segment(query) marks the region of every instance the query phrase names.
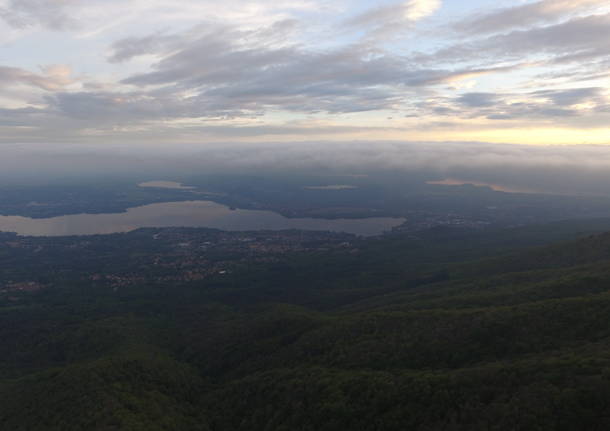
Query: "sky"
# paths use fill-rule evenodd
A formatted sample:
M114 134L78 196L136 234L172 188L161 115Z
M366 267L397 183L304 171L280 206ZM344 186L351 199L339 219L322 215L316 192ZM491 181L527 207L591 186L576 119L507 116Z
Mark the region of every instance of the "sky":
M411 0L405 1L309 0L0 0L0 144L85 144L110 145L130 143L141 146L191 145L195 147L228 142L338 142L371 141L503 143L529 145L577 145L610 144L610 0Z

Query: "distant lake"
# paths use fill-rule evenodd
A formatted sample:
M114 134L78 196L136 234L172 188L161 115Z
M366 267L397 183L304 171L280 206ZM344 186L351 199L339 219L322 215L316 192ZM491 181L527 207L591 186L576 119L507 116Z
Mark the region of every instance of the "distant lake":
M324 186L308 186L304 187L304 189L311 190L327 190L331 191L348 190L357 189L357 187L352 185L326 185Z
M145 227L204 227L232 231L255 230L277 230L292 229L342 232L365 236L379 235L403 223L406 219L381 217L354 219L341 219L287 218L273 211L250 210L232 210L226 206L210 201L186 201L152 204L128 209L125 213L107 214L75 214L43 219L35 219L19 216L0 216L0 231L13 232L27 236L53 236L107 234L126 232Z
M192 190L196 187L186 186L182 185L182 183L171 181L149 181L143 182L138 184L139 187L148 188L176 189L183 190Z
M490 183L470 180L466 181L461 180L452 178L448 178L440 181L427 181L426 184L434 185L449 186L458 186L469 185L477 187L486 187L498 192L515 193L527 193L531 194L536 192L532 190L520 189L505 186L497 184Z

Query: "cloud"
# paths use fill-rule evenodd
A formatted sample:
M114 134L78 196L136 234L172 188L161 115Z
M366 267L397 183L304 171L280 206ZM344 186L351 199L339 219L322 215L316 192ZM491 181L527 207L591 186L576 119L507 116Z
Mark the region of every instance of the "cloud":
M72 83L71 70L68 66L62 65L50 65L42 68L43 75L30 72L20 68L0 66L0 86L8 86L20 84L39 88L48 91L56 91Z
M545 98L551 101L556 105L561 106L572 106L585 103L604 104L608 101L606 94L606 89L599 87L590 87L586 88L577 88L561 90L547 90L534 92L530 94L535 97Z
M327 50L312 50L297 44L278 44L284 32L293 30L292 23L278 22L269 27L247 32L227 26L202 27L199 32L189 31L186 36L172 35L153 35L139 39L120 40L113 45L112 59L124 59L138 55L153 55L161 57L152 66L152 71L133 75L121 81L151 95L161 87L165 98L170 93L177 99L182 98L184 105L199 106L198 112L204 117L207 109L208 116L259 115L275 110L303 113L323 112L332 113L346 113L398 108L424 87L443 85L479 76L510 71L524 66L520 64L487 68L466 68L457 70L418 68L401 57L364 44L355 44Z
M382 6L371 9L349 20L348 24L354 26L378 26L385 25L399 21L407 22L411 22L419 20L431 15L441 7L441 0L410 0L405 2Z
M93 37L110 33L122 34L145 23L152 29L165 27L169 24L196 23L204 20L223 22L230 22L234 25L260 26L289 17L294 11L311 11L323 7L324 0L277 0L273 2L262 0L227 0L220 2L209 0L0 0L0 20L15 29L34 31L53 31L76 32L82 37Z
M554 22L568 15L594 11L603 6L607 6L607 0L543 0L511 7L476 14L454 24L453 28L461 32L478 35L489 33L496 33L517 28L527 28L537 24Z
M522 80L521 88L550 88L548 91L573 89L579 94L579 81L598 81L606 79L606 72L610 63L610 47L608 43L610 31L610 13L575 15L561 22L519 29L510 28L508 32L480 36L476 34L433 52L413 55L409 61L422 65L453 65L460 68L466 73L470 70L492 70L498 67L498 73L512 74ZM503 107L501 112L491 112L487 118L496 120L526 118L518 112L531 114L533 118L563 118L578 117L585 120L584 114L593 112L573 109L566 106L546 106L537 99L542 94L531 94L532 100L516 105ZM508 87L515 85L508 80L496 80L495 85ZM512 67L502 70L502 64L519 61ZM433 112L452 112L451 109L437 107ZM477 118L485 115L467 115L463 118ZM561 97L570 98L569 92ZM523 109L519 111L516 107L520 105ZM593 85L600 85L599 81ZM602 121L599 117L596 122Z
M595 114L603 112L610 102L610 93L605 88L597 87L578 88L547 90L543 90L521 93L492 93L474 92L466 93L454 98L443 97L429 100L426 109L437 115L455 117L470 118L485 118L493 120L513 120L520 119L525 121L542 120L555 121L571 118L580 119L586 117L587 121L582 125L602 127L607 124L610 118L604 115L600 116ZM576 121L571 127L579 127Z
M332 112L355 112L392 106L396 97L384 86L401 83L405 74L405 64L398 59L378 53L374 53L362 46L349 46L327 51L312 51L297 45L276 45L277 31L287 31L286 26L274 26L254 31L242 31L229 27L218 27L206 30L195 38L185 38L179 47L175 43L173 51L153 65L153 71L128 77L122 83L142 88L151 88L163 86L175 94L189 94L185 101L195 101L202 106L215 107L217 111L240 111L252 113L264 112L270 109L280 109L303 112L323 111Z
M491 58L495 62L520 59L525 55L535 58L564 63L602 58L610 54L610 46L607 41L610 33L610 13L603 13L577 17L557 24L516 30L505 33L478 38L446 47L430 55L426 54L414 57L414 61L425 62L464 62L483 61Z
M461 105L477 108L484 107L488 107L496 105L499 99L499 95L491 93L467 93L457 98L457 102Z
M577 18L551 26L518 31L492 38L486 42L486 48L493 49L493 44L497 43L495 50L506 49L511 53L515 54L532 52L537 49L543 53L562 54L598 50L607 54L610 50L608 43L608 36L610 32L610 13L606 14L594 15Z
M442 4L441 0L409 0L409 1L382 6L377 7L366 11L348 20L345 24L346 27L360 31L364 29L369 31L369 37L378 38L402 32L409 28L414 23L431 15L441 8Z
M37 121L37 117L43 116L47 113L45 110L28 107L29 108L8 109L4 108L0 108L0 127L4 126L21 127L26 127L30 126Z
M407 133L425 124L431 136L435 127L446 131L449 117L456 130L511 123L511 127L598 127L608 121L609 102L605 81L610 61L608 0L555 0L521 1L506 9L486 3L476 12L472 1L459 7L469 17L456 23L451 4L438 15L443 27L435 27L437 19L421 24L443 7L440 0L383 1L361 13L352 11L367 4L353 1L307 0L227 0L220 3L209 0L0 0L0 16L29 37L8 47L15 65L0 66L0 107L7 119L1 132L5 141L22 135L39 141L46 136L77 140L92 137L180 139L186 135L195 142L197 132L206 138L274 134L315 134L309 126L324 118L319 131L335 137L332 127L347 134L370 127L371 133ZM33 71L31 63L43 57L78 66L79 70L57 65ZM70 50L61 48L57 41L70 41ZM49 37L47 30L68 32ZM33 42L41 48L30 52Z
M441 8L442 4L441 0L409 0L405 5L405 19L412 21L416 21L422 19L431 15Z
M410 86L428 86L444 84L450 84L468 79L499 73L512 71L527 67L527 64L516 63L511 65L485 68L464 67L456 70L438 69L426 69L422 68L412 71L405 71L405 83Z
M77 4L77 0L6 0L3 6L0 2L0 18L10 25L17 28L24 28L39 25L57 31L72 29L76 27L76 22L69 14L69 9Z
M179 42L180 38L176 36L165 35L157 33L143 37L130 37L119 40L113 43L111 47L111 53L107 60L112 63L119 63L131 60L136 57L145 55L156 54L169 51L175 43Z

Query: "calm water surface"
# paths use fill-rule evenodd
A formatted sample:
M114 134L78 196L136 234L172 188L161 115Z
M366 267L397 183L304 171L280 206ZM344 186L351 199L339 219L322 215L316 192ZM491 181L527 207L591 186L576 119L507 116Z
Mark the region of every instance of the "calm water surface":
M225 206L211 201L187 201L154 204L131 208L126 213L106 214L76 214L43 219L34 219L18 216L0 216L0 231L15 232L21 235L38 236L88 235L126 232L145 227L206 227L232 231L249 230L279 230L286 229L319 230L350 233L365 236L378 235L406 221L401 218L389 218L337 219L333 220L304 218L291 219L270 211L250 210L232 210Z
M148 188L176 189L183 190L192 190L196 187L189 186L185 186L181 183L172 181L149 181L143 182L138 184L139 187Z

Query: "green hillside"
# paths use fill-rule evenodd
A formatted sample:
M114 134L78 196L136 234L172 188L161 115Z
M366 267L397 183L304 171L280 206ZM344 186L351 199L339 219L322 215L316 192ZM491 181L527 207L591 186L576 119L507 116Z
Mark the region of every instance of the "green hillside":
M302 254L279 263L246 268L227 279L160 286L134 286L117 291L74 284L3 300L0 315L0 430L24 430L464 430L607 430L610 424L610 234L594 234L542 247L533 230L530 236L503 231L473 237L469 242L460 233L429 233L438 237L436 245L417 249L414 241L392 236L363 246L358 254ZM564 240L578 235L572 233L548 238Z

